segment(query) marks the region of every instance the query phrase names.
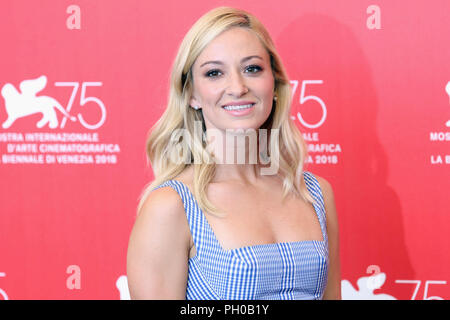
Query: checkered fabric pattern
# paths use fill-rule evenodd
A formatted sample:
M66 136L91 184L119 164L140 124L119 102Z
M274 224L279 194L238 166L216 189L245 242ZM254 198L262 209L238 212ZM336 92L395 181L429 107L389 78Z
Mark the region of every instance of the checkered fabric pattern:
M321 226L323 241L312 240L255 245L242 247L230 250L224 250L219 243L203 212L192 194L186 185L176 180L168 180L153 190L163 187L172 187L180 196L183 202L189 226L197 252L195 256L189 259L186 300L210 300L214 299L229 300L237 300L322 299L327 280L328 262L328 242L326 228L326 219L323 198L320 185L312 173L304 171L303 175L309 192L316 201L313 205Z

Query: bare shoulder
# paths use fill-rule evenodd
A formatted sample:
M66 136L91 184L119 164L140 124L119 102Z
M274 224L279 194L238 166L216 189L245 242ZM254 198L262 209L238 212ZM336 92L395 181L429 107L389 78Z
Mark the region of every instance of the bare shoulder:
M341 299L341 284L340 266L339 243L339 230L338 219L334 197L333 189L330 183L325 178L315 175L322 191L326 216L326 223L329 247L329 268L327 285L323 297L325 299Z
M334 197L334 193L332 185L324 178L315 174L313 174L314 176L317 180L320 186L322 193L324 201L325 211L326 209L327 220L331 220L335 221L337 220L336 213L335 201Z
M152 191L147 197L137 215L136 223L152 220L153 223L160 223L166 225L166 223L175 227L177 226L174 222L181 222L185 220L184 207L180 195L172 187L166 186L168 187L162 187Z
M313 174L317 180L321 188L324 199L329 197L332 196L333 196L333 190L331 184L326 179L322 177L317 175L318 174Z
M161 187L151 192L144 201L141 208L138 213L138 220L141 215L142 219L151 218L165 224L165 223L176 222L181 223L181 225L186 226L186 216L182 199L176 190L169 186ZM192 169L190 168L185 170L173 179L183 183L190 187L193 173Z
M189 248L189 229L182 201L177 192L172 187L161 187L149 193L139 211L130 236L127 255L127 269L128 281L131 297L135 299L156 299L167 298L174 299L184 299L186 291L187 264Z

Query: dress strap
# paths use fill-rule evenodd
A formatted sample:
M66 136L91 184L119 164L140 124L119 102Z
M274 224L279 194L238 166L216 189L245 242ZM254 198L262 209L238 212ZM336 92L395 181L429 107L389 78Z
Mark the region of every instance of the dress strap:
M201 253L203 249L208 247L212 248L216 251L220 251L220 245L195 198L187 186L183 183L177 180L167 180L167 181L156 187L152 191L162 187L171 187L178 193L182 200L191 234L196 248L197 253ZM326 224L326 216L322 191L319 183L313 174L305 170L303 174L307 189L315 201L313 205L319 220L320 225L324 242L327 244L328 242Z
M327 238L326 215L323 196L321 188L319 183L316 177L311 173L307 171L304 171L303 174L307 189L315 201L313 205L317 214L320 224L324 241L327 243L328 239Z
M174 189L178 193L182 200L188 223L193 240L197 253L201 253L200 252L204 246L204 242L208 241L207 228L205 224L205 220L202 213L200 208L196 200L192 194L187 186L183 183L177 180L168 180L155 188L154 190L159 188L168 186Z

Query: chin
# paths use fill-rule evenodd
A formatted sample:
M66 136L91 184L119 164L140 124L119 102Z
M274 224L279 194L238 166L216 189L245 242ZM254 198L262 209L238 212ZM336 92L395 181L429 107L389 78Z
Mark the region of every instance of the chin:
M226 131L227 130L234 131L240 131L253 130L257 131L262 125L263 124L254 124L248 123L250 124L238 124L227 127Z

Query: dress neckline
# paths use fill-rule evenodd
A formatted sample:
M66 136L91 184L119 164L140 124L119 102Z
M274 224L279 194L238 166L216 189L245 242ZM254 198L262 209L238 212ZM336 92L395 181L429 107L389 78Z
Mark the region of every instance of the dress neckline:
M208 221L203 211L192 193L187 185L180 181L175 179L169 180L180 184L187 192L188 196L192 199L196 206L199 210L201 217L207 227L211 233L214 240L220 249L222 251L228 254L232 254L238 252L244 251L250 249L264 248L265 247L272 248L280 246L287 246L305 244L311 243L312 244L325 245L325 241L326 237L318 209L314 203L313 206L316 216L319 221L320 226L322 234L322 240L310 240L288 241L278 242L249 245L245 245L240 247L229 249L225 249L219 241L214 231Z

